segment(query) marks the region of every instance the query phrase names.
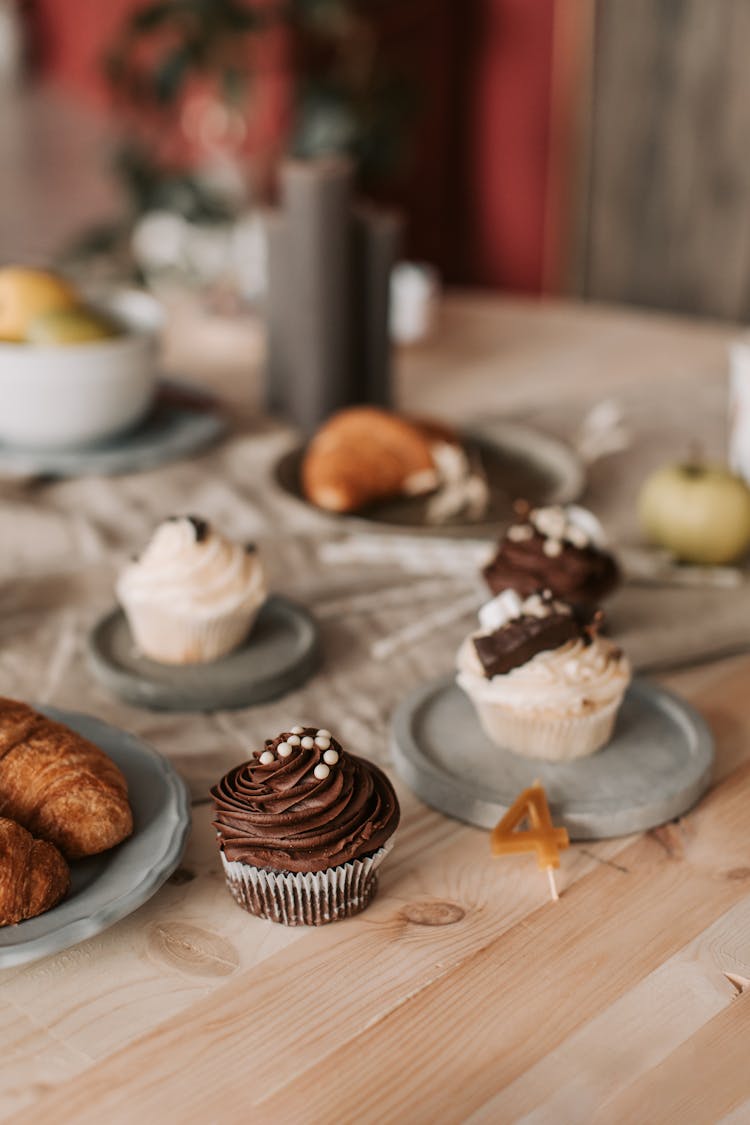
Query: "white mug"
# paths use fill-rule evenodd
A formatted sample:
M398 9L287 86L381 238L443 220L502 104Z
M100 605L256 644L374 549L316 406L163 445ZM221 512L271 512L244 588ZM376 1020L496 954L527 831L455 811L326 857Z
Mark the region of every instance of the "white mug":
M750 339L730 344L729 429L729 461L732 471L741 476L750 484Z

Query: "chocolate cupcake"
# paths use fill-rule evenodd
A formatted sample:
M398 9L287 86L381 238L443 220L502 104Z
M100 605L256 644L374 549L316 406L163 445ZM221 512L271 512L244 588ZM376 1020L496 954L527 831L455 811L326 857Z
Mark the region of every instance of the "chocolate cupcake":
M577 506L533 508L519 502L516 508L520 518L509 527L493 559L483 570L483 575L492 593L497 594L510 588L525 598L540 588L551 590L554 595L578 605L596 605L616 588L620 580L620 572L614 557L606 548L606 540L600 524L593 514Z
M378 867L387 853L400 816L397 797L386 775L372 763L344 751L328 730L297 726L269 741L246 762L234 768L211 790L216 816L214 821L227 884L236 901L250 913L288 925L320 925L356 914L367 906L377 889Z

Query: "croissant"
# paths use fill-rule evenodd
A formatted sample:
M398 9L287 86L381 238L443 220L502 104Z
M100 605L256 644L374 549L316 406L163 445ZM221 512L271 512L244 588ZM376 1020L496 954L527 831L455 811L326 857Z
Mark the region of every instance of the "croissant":
M24 828L12 820L0 817L0 926L12 925L45 912L57 904L69 890L70 875L67 863L56 847L48 842L36 839Z
M431 448L437 436L434 430L375 407L354 407L340 412L327 421L310 442L302 467L302 485L307 498L323 509L339 512L355 511L377 501L402 495L419 494L435 488L439 480Z
M125 779L118 767L97 747L64 725L50 720L19 701L0 698L0 816L10 817L41 839L51 841L69 860L94 854L113 847L131 834L133 826Z

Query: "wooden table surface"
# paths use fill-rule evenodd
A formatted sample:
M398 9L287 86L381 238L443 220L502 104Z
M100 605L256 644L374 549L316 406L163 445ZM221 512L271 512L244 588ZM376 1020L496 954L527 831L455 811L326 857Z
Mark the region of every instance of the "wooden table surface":
M375 902L360 917L319 929L288 929L249 916L235 906L224 888L206 803L195 804L192 838L179 871L147 905L94 940L0 978L0 1117L18 1122L317 1122L690 1122L750 1122L750 658L738 657L662 678L706 715L718 743L715 785L699 806L682 820L635 838L573 845L562 857L560 902L552 903L532 857L490 860L487 835L432 812L398 784L404 817ZM492 399L500 381L505 402L520 401L532 384L536 394L561 396L638 379L680 379L686 371L720 378L731 328L603 309L461 297L449 301L440 340L401 359L402 401L454 415Z

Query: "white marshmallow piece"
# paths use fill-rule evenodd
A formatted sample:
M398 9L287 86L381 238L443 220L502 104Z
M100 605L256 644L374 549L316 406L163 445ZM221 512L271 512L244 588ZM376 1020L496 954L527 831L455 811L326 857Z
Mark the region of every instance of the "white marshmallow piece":
M310 736L306 736L301 739L301 748L308 750L314 748L314 739Z
M331 743L330 738L326 738L317 736L314 741L317 748L325 751L330 747Z
M286 758L290 756L293 752L293 746L286 741L281 743L277 747L277 751L278 755L282 758Z
M321 762L314 768L314 775L316 779L323 780L329 776L330 772L329 766L323 762Z
M504 591L482 606L479 611L479 620L481 628L487 632L495 632L501 628L510 621L521 616L522 612L522 602L518 594L512 588Z
M545 556L552 558L558 557L562 553L563 547L562 543L559 539L553 538L548 538L544 541L542 549Z
M329 766L333 766L338 762L339 758L338 752L333 749L327 749L323 755L323 762Z
M576 546L592 544L600 549L606 549L608 545L608 537L599 519L589 510L577 505L568 505L565 510L568 527L565 537ZM585 536L586 543L577 542L571 537L571 533Z
M275 761L275 756L273 752L269 750L262 752L259 760L261 765L269 765Z
M291 728L291 733L295 735L299 735L303 734L305 728L299 725L295 725L295 726Z
M539 618L549 617L552 611L550 604L546 602L537 594L531 594L522 604L522 613L527 616L533 616Z
M587 535L579 528L570 523L566 529L565 540L577 549L585 549L589 544L589 540Z
M288 745L295 747L300 745L300 739L299 735L295 734L291 734L287 740Z
M567 521L566 514L563 508L558 506L535 509L531 514L531 522L542 535L554 539L560 539L564 537Z
M316 733L316 737L330 740L333 737L330 731L326 729L319 729Z

